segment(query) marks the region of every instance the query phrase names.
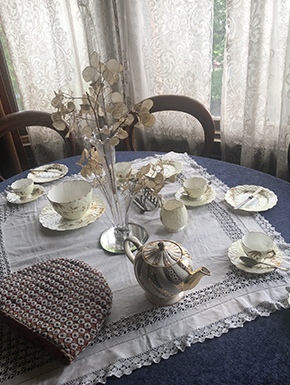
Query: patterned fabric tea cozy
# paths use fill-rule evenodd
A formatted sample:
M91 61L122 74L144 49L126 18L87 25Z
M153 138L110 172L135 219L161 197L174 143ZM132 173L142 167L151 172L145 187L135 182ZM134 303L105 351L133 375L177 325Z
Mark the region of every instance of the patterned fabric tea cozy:
M0 318L9 324L9 326L37 345L43 347L65 364L69 364L87 347L98 332L109 315L112 304L112 292L106 280L100 272L82 261L66 259L56 259L33 265L10 275L0 282Z

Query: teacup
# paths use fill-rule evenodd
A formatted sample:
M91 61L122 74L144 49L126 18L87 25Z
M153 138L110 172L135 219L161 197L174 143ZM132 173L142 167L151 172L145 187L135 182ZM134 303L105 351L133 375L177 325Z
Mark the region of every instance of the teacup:
M115 168L116 176L120 181L124 180L130 171L132 167L131 163L127 162L119 162L115 164Z
M73 180L64 182L55 186L48 192L47 197L49 201L52 205L55 211L59 214L64 218L70 220L74 220L79 219L84 216L87 212L90 206L92 197L92 190L91 186L87 181L79 180Z
M32 179L24 178L22 179L20 179L12 183L11 185L7 186L7 190L16 194L20 197L26 197L30 195L33 191L34 187L34 183Z
M163 225L168 232L177 232L182 230L187 223L188 215L187 209L183 203L177 200L169 200L164 203L161 209L160 214L160 219Z
M207 188L207 182L204 178L200 177L192 177L183 181L183 188L186 194L191 198L196 199L202 196L205 192Z
M258 261L261 261L266 258L270 258L274 256L275 252L273 249L273 241L270 237L263 233L259 232L250 232L245 234L242 238L242 247L245 253L250 257Z

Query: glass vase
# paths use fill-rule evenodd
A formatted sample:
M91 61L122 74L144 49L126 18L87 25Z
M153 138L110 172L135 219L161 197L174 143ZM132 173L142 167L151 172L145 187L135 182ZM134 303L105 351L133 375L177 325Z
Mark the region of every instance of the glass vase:
M128 218L129 209L133 199L132 195L126 194L120 194L117 183L117 179L115 169L116 158L115 153L115 147L111 145L109 139L102 140L96 139L92 142L97 151L103 166L103 175L101 176L102 180L98 179L98 185L101 190L110 210L112 219L112 226L104 231L101 235L100 239L100 243L103 249L112 253L124 253L124 240L130 235L134 235L139 239L141 243L145 243L148 238L148 234L146 230L143 226L133 223L129 223ZM131 249L134 250L136 246L132 245Z

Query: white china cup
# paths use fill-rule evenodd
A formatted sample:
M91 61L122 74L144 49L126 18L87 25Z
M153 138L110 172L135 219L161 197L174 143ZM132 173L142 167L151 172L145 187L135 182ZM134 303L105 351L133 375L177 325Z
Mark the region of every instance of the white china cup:
M189 197L195 199L196 199L202 196L205 192L207 188L207 182L204 178L200 177L192 177L183 181L183 186L184 190Z
M179 201L174 199L175 200L169 200L165 202L160 211L160 219L163 225L168 232L177 232L182 230L187 223L188 215L187 209L183 203Z
M22 179L20 179L12 183L11 185L7 186L7 190L16 194L20 197L26 197L30 195L33 191L34 187L34 183L32 179L24 178Z
M119 162L115 164L115 168L116 176L120 181L124 180L130 171L132 167L131 163L127 162Z
M273 241L270 237L263 233L259 232L247 232L242 238L242 247L246 255L255 259L258 261L261 261L266 258L270 258L274 256L275 252L273 249Z
M92 197L92 190L91 186L87 181L79 180L73 180L64 182L55 186L48 192L47 197L56 212L66 219L70 220L74 220L79 219L84 216L87 212L90 206Z

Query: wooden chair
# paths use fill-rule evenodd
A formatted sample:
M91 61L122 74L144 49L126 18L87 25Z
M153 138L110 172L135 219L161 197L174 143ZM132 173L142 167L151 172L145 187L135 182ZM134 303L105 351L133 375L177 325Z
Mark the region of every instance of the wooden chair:
M13 134L15 130L31 126L38 126L47 127L52 129L60 135L64 141L65 145L66 153L66 157L68 157L76 155L76 150L75 143L71 132L68 138L65 137L69 130L69 127L67 126L64 131L58 131L53 127L53 123L51 119L51 114L47 112L27 110L27 111L16 112L7 115L0 118L0 138L9 133ZM29 168L29 163L24 149L22 144L19 138L15 145L17 153L14 156L18 156L23 170ZM15 141L15 136L13 136L13 137ZM17 135L16 138L17 141Z
M199 121L203 128L204 132L204 144L203 149L200 155L204 157L208 157L212 148L214 141L214 123L211 115L209 112L201 103L194 99L186 96L174 95L157 95L150 98L154 103L150 111L152 113L162 111L178 111L190 114ZM126 149L129 151L137 151L134 142L134 122L132 125L127 127L126 129L129 135L125 140Z

